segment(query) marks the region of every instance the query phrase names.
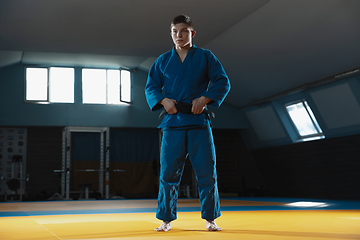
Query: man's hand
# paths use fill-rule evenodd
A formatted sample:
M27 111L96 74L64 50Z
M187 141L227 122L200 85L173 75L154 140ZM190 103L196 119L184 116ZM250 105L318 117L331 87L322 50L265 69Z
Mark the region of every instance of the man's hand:
M192 113L197 115L202 113L205 107L208 102L212 101L211 99L203 96L199 97L201 98L197 98L192 101L192 109L191 111Z
M178 112L175 105L177 102L176 100L167 98L163 98L165 99L162 99L159 103L164 106L164 110L165 109L167 113L172 114L176 114Z

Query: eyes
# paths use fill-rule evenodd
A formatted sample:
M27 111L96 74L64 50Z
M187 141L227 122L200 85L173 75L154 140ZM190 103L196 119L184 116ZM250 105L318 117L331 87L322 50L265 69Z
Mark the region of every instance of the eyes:
M172 30L172 34L177 35L175 34L179 34L177 33L180 32L182 34L189 34L190 31L187 29L181 29L183 30L177 31L179 30Z

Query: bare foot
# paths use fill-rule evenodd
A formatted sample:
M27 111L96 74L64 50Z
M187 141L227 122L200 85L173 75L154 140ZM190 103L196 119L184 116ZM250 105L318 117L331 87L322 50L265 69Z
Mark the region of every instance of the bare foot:
M167 221L163 221L161 225L157 228L153 229L156 231L162 231L166 232L170 230L171 230L172 226L172 223Z
M222 231L222 228L218 227L215 222L214 220L206 220L206 229L209 231Z

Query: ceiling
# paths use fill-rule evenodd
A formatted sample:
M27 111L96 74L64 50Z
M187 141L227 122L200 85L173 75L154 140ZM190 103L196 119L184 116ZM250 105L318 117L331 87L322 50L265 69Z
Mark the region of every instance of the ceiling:
M146 71L160 54L171 49L172 43L169 32L169 26L173 17L180 14L186 14L192 17L197 33L193 41L197 46L209 49L219 58L230 78L232 89L225 102L240 108L313 82L360 67L360 1L356 0L188 0L177 1L169 0L50 0L1 0L0 5L0 67L18 63L45 64L83 66L140 68Z

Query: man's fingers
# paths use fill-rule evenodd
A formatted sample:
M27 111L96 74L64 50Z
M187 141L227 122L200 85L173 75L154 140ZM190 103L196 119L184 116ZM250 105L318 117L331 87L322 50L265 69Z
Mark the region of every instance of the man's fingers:
M177 113L177 109L175 108L171 109L167 112L172 115L172 114L176 114Z
M205 105L199 98L192 100L192 108L191 112L194 114L198 115L202 113L205 107Z
M166 109L169 114L176 114L178 112L176 107L175 104L176 101L174 99L174 102L168 106L168 109Z
M193 104L191 112L196 115L198 115L202 113L204 108L205 107L201 107L194 105Z

